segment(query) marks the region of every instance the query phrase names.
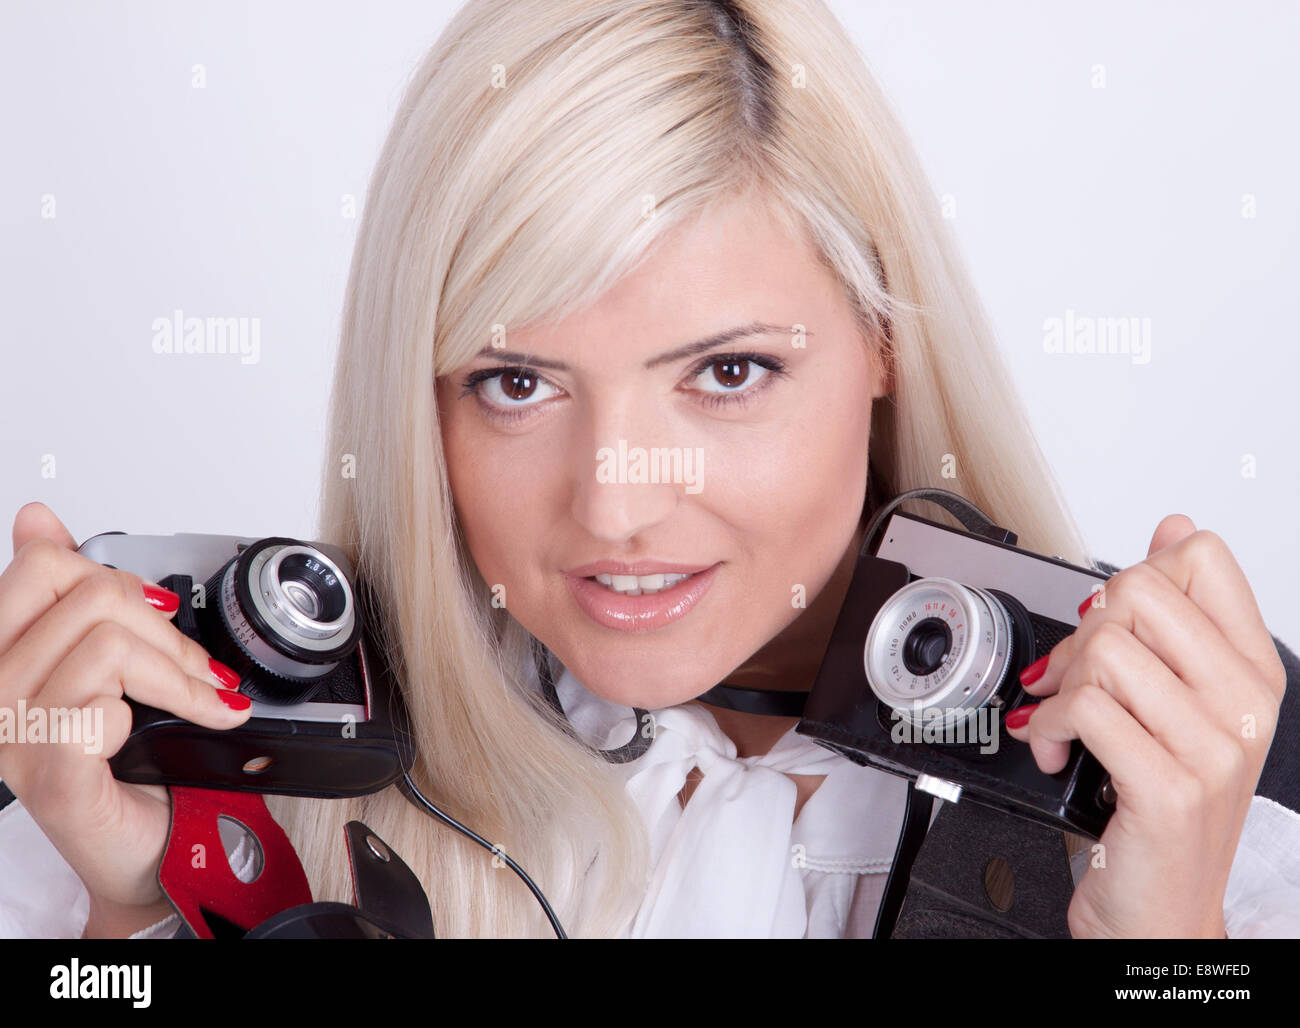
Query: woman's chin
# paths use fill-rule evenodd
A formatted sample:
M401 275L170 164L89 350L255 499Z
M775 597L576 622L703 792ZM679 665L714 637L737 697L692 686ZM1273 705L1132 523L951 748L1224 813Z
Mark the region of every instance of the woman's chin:
M698 665L685 674L686 669L661 660L611 661L581 659L567 666L577 680L590 692L611 703L650 710L663 708L683 703L698 696L714 686L726 672L719 671L718 678L700 677Z

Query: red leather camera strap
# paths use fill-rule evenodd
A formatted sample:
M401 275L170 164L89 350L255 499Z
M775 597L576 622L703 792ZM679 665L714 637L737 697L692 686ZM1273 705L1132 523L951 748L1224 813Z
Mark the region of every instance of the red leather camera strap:
M159 871L159 886L197 939L211 939L215 936L207 915L214 915L246 932L280 911L313 901L308 880L288 837L270 813L261 794L171 786L172 820L170 833ZM254 835L262 851L262 869L254 880L245 884L233 872L217 825L220 815L238 823Z

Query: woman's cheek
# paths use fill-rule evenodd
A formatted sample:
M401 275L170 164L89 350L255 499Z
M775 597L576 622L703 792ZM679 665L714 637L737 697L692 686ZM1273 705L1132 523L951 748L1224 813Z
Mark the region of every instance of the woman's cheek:
M841 518L856 524L865 497L869 414L829 401L813 418L803 415L775 420L761 430L735 434L709 447L707 455L711 460L705 470L706 493L711 485L720 492L743 503L751 519L765 528L764 535L780 532L788 542L796 531L800 539L819 524ZM836 524L826 526L832 535L838 533Z
M468 548L482 576L489 584L502 583L512 564L512 554L507 551L511 541L520 535L518 523L510 532L511 521L516 519L514 507L517 498L513 491L503 494L499 493L494 470L502 465L493 450L493 440L457 405L451 408L443 407L442 438L445 458L455 513Z

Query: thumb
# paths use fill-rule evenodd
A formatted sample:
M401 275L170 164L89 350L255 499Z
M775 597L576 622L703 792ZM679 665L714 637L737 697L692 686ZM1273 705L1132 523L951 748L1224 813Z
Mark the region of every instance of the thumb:
M1171 514L1162 519L1154 533L1148 551L1148 556L1195 533L1197 528L1190 518L1181 514Z
M78 545L69 531L52 511L42 503L35 501L21 507L15 516L12 535L14 554L29 540L40 537L48 538L67 548L75 550Z

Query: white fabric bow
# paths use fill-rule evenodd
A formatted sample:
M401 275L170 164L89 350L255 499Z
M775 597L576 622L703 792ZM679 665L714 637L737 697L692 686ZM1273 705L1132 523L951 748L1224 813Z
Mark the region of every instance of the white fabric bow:
M736 747L705 709L692 705L659 710L655 715L654 742L638 761L626 787L642 811L649 829L654 870L643 904L628 932L629 937L714 938L802 938L807 926L806 900L795 846L791 842L797 787L787 775L827 775L845 759L804 737L789 732L765 755L738 759ZM691 770L698 766L703 776L683 810L678 796ZM609 745L630 734L630 718L622 733L612 733Z
M629 795L639 809L649 835L653 872L643 904L626 934L635 937L803 937L811 930L820 937L835 934L843 925L859 874L882 874L890 869L907 787L901 778L853 762L791 731L765 755L743 759L706 708L691 704L655 711L654 742L640 758L622 766ZM601 749L622 747L638 729L631 708L607 701L586 689L566 668L554 684L565 714L584 740ZM810 923L804 871L847 876L842 887L820 890L814 925ZM797 788L787 774L826 775L793 822ZM691 769L698 766L704 774L684 810L677 798Z

